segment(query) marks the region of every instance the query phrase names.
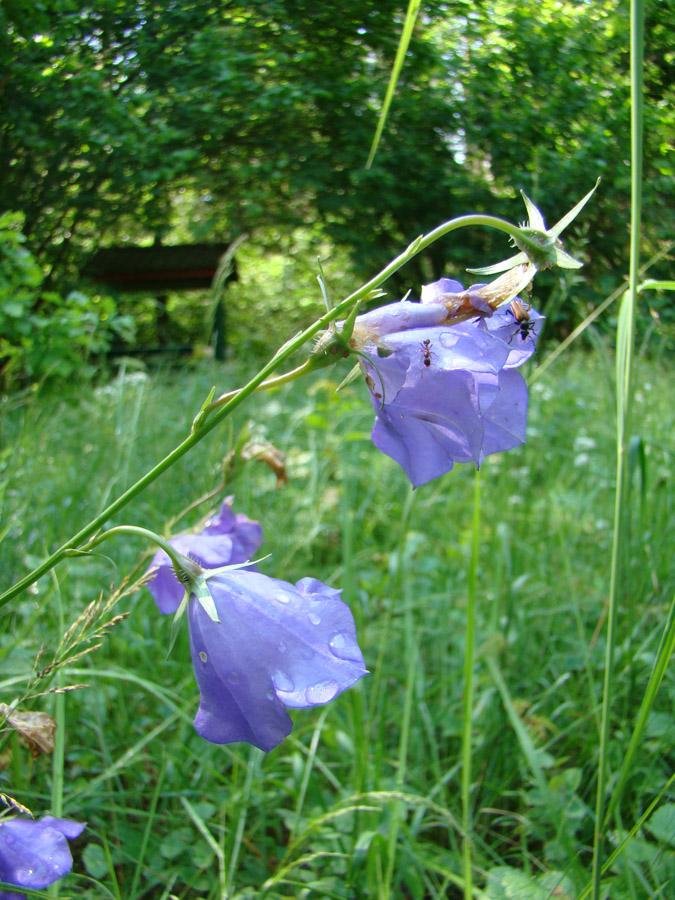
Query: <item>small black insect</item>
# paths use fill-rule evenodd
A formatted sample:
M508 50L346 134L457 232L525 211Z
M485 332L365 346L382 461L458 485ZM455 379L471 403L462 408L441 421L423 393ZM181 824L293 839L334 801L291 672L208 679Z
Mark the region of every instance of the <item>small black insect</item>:
M421 351L423 359L423 365L428 368L431 364L431 342L428 338L420 342L421 347Z
M510 311L519 327L518 332L523 342L534 329L536 323L530 320L529 311L531 307L526 305L520 300L516 298L511 300L509 305ZM509 343L513 340L514 334L510 339Z

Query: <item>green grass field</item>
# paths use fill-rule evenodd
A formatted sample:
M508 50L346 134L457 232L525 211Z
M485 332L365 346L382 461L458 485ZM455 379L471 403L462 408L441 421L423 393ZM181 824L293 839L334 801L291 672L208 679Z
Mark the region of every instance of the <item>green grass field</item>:
M114 520L164 532L167 521L223 483L223 460L246 426L285 452L290 484L277 489L275 475L258 461L235 467L221 493L186 513L174 530L189 529L232 492L237 510L261 521L265 529L263 572L291 581L310 574L340 588L353 611L369 676L326 707L294 711L292 735L268 756L245 745L214 746L197 737L191 723L199 701L184 628L167 659L171 619L159 615L146 588L121 595L99 621L130 613L98 641L95 620L69 656L97 642L102 646L36 681L34 675L51 661L64 632L93 600L106 601L130 571L142 572L149 550L139 538L114 538L89 557L69 560L0 612L0 702L69 684L87 684L80 691L36 697L31 704L60 718L64 756L32 758L15 735L1 746L0 788L40 813L62 797L62 814L89 824L74 846L74 873L58 885L59 895L128 900L143 898L322 898L399 900L463 896L461 780L465 641L476 471L465 465L412 493L404 473L371 445L372 410L360 383L334 393L345 372L328 372L253 398ZM527 445L488 459L481 471L473 710L470 848L475 896L484 900L581 898L590 881L616 475L614 367L598 346L590 356L571 352L533 381ZM605 829L605 858L629 841L603 875L607 898L671 898L675 879L675 800L672 786L675 682L669 670L660 682L653 668L666 662L673 630L673 438L672 370L640 358L636 367L625 550L621 562L610 742L606 752L610 800L641 711L647 716L620 799ZM214 383L220 393L243 382L248 360L219 369L208 364L146 376L131 372L101 387L6 401L2 415L0 569L3 589L47 555L187 435L193 417Z

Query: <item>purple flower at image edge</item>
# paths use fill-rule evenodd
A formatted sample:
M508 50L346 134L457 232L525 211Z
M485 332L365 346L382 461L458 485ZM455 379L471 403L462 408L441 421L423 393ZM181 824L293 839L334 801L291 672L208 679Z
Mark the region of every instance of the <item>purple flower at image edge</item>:
M292 730L292 722L285 708L302 708L325 704L354 684L367 673L356 639L354 620L348 606L340 598L340 592L313 578L303 578L295 585L246 570L219 573L207 580L220 622L213 621L195 597L190 600L188 615L192 661L200 693L200 702L194 726L202 737L214 743L247 742L266 752L278 745Z
M219 513L207 522L201 532L179 535L170 540L171 545L181 554L194 559L205 568L214 568L246 562L253 556L262 543L263 529L259 523L249 519L245 515L232 513L233 497L228 497L223 501ZM185 593L185 589L178 580L168 555L159 549L153 558L150 569L158 569L148 587L161 613L172 614L178 609Z
M38 821L18 817L4 820L0 819L0 881L20 887L39 890L45 888L69 873L72 867L72 857L67 841L79 836L86 825L70 820L47 816ZM22 892L0 890L0 900L21 900L27 896Z
M518 312L525 310L528 318L519 321L510 304L499 307L491 316L478 316L455 324L415 328L383 334L377 341L377 348L368 344L364 350L370 362L362 362L376 418L371 438L376 446L402 466L415 488L451 470L455 462L474 462L478 467L487 455L510 449L525 442L528 394L524 378L514 370L528 359L535 350L542 315L521 303ZM425 286L427 302L432 302L437 290L461 290L461 283L443 279L438 284Z

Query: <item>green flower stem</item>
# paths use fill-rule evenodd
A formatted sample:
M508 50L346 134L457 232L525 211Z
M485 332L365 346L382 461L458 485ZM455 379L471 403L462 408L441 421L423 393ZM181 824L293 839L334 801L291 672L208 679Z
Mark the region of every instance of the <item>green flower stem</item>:
M175 569L181 569L180 556L168 541L151 531L142 527L127 525L120 525L107 530L104 532L93 537L83 549L74 551L66 551L66 555L77 555L78 553L87 552L97 546L109 537L121 534L135 534L146 538L151 542L156 544L167 553Z
M267 379L256 387L254 391L261 391L273 388L290 382L316 369L310 358L300 366L289 372ZM204 412L206 416L215 412L240 393L242 389L239 388L222 395L205 407Z
M462 227L481 226L496 228L515 238L520 232L519 228L504 220L487 215L476 214L458 217L442 224L427 234L419 237L405 250L372 279L281 347L268 363L243 387L219 407L210 419L201 422L192 433L162 460L130 487L89 523L69 539L41 564L0 595L0 608L49 571L71 551L75 550L99 530L113 515L117 513L197 444L252 393L256 391L281 364L336 319L347 314L358 301L362 300L406 263L443 236Z

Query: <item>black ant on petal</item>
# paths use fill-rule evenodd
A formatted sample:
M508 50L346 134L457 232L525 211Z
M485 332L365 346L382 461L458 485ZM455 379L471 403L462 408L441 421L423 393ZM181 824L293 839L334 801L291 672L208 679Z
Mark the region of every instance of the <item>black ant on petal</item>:
M536 322L530 320L529 310L532 309L530 305L526 306L521 300L515 298L509 303L510 311L519 327L518 332L523 342L528 337L535 328ZM514 334L509 341L510 344L516 334Z
M426 339L420 342L422 356L423 358L423 365L426 367L430 367L431 363L431 343L430 339Z

